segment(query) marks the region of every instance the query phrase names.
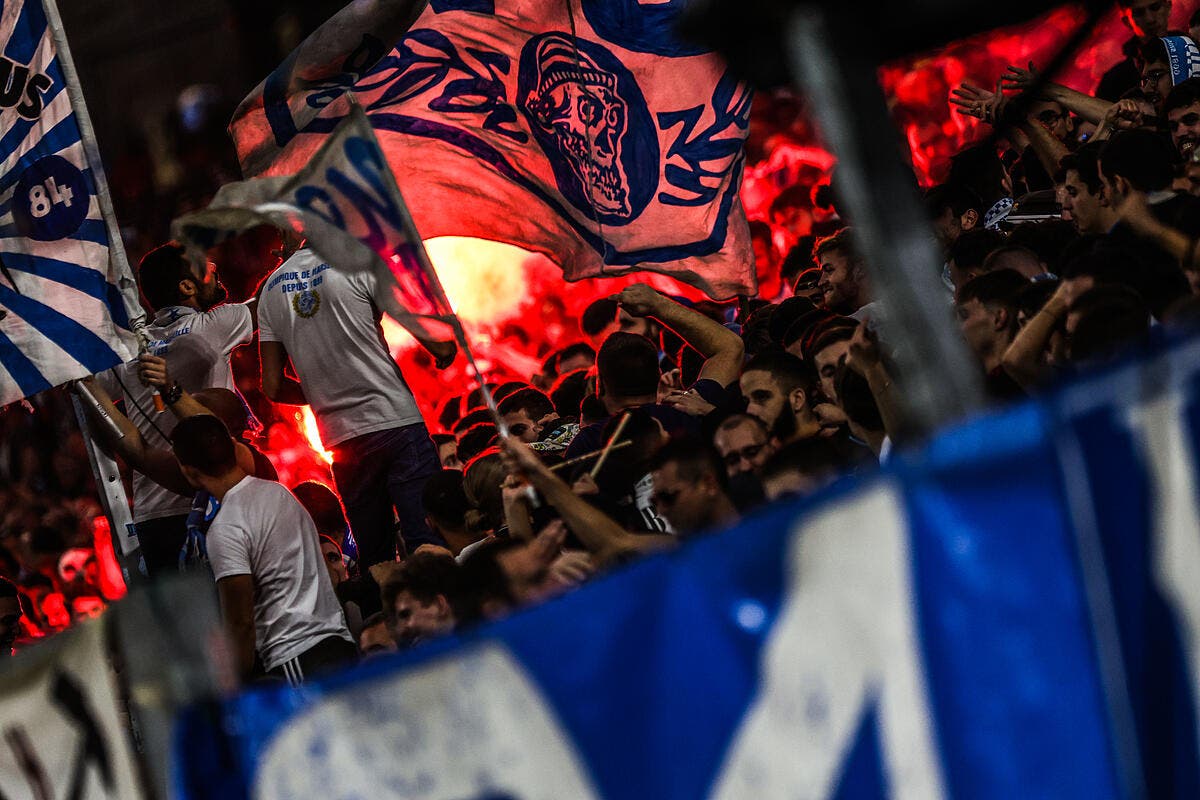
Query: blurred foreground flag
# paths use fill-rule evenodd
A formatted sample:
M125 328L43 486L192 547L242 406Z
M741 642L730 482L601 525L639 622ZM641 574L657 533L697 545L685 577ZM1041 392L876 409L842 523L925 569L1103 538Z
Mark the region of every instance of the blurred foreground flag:
M739 198L752 92L730 75L720 57L679 39L674 27L685 3L632 0L433 0L409 28L415 2L351 4L320 28L246 99L232 121L232 131L246 176L293 174L340 119L330 102L351 88L370 118L423 238L451 235L491 239L542 252L562 266L567 281L644 269L669 275L723 299L755 290L755 273L746 220Z
M118 699L115 676L110 667L104 639L105 621L88 619L7 661L4 682L0 689L0 726L4 728L5 752L0 757L0 785L5 800L45 800L51 798L85 798L89 800L136 800L144 796L138 781L127 729L120 719L125 707Z
M332 267L346 272L371 271L379 275L379 287L393 287L376 298L383 310L420 338L437 337L426 327L425 318L446 319L453 313L431 267L367 118L356 104L338 102L346 111L339 125L298 173L289 177L258 178L223 186L206 209L176 219L172 228L174 238L190 247L205 250L256 226L271 225L305 236L310 247ZM312 282L296 295L298 303L313 302L317 296L310 290L321 282L318 276L294 275L297 283Z
M817 497L763 509L730 531L692 538L674 553L641 560L568 594L493 623L297 687L260 685L187 714L176 729L174 764L181 800L221 800L344 797L470 800L795 800L1009 800L1013 798L1200 798L1200 581L1200 336L1077 382L1059 391L946 429L918 450L901 451L875 475L848 478Z
M0 7L0 250L0 406L82 376L102 371L134 357L136 350L118 283L130 280L120 243L112 251L96 188L102 179L99 164L90 162L81 131L82 95L68 84L69 60L52 0L16 0Z

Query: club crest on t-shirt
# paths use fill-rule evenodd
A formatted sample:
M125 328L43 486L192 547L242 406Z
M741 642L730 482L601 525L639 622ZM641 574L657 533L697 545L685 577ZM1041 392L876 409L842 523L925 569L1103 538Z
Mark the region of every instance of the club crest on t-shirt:
M315 315L319 309L321 300L317 290L311 289L306 289L294 295L292 304L295 311L300 317L309 318Z

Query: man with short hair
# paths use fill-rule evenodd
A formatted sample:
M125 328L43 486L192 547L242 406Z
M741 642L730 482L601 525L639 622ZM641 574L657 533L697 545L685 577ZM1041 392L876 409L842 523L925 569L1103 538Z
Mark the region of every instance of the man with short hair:
M1046 274L1045 266L1041 261L1036 253L1026 247L1015 245L1006 245L993 251L985 259L983 267L985 273L1001 270L1011 270L1017 272L1027 279L1032 279Z
M760 473L763 466L775 451L770 434L764 422L757 417L746 414L735 414L722 422L715 431L713 441L731 479L739 475Z
M389 629L387 618L383 612L377 612L364 620L359 636L358 646L363 658L367 658L379 654L398 651L398 647Z
M818 286L822 293L822 304L826 309L835 313L850 316L858 312L870 302L869 282L864 261L853 244L851 228L844 228L831 236L819 240L814 249L814 257L822 271Z
M457 624L452 600L457 592L458 568L453 558L443 554L423 552L412 555L383 587L384 612L392 618L392 634L400 646L410 646L420 641L452 632Z
M1171 0L1118 0L1122 22L1134 35L1121 47L1125 58L1106 72L1098 84L1096 95L1111 102L1116 102L1127 90L1138 87L1141 74L1138 67L1137 57L1139 49L1142 44L1167 34L1169 30L1169 19L1172 6Z
M1072 221L1081 234L1107 234L1118 221L1118 215L1105 191L1105 185L1099 171L1099 160L1100 144L1088 144L1079 148L1075 153L1065 156L1060 162L1060 173L1055 179L1062 188L1061 195L1063 218Z
M846 452L827 439L817 437L797 441L780 448L764 466L761 476L765 495L768 501L773 502L810 495L834 481L840 472L850 466Z
M230 362L232 350L249 342L254 333L256 300L225 304L227 292L212 261L198 262L190 257L182 246L172 242L148 252L138 265L138 281L146 306L155 316L146 331L149 338L147 352L164 358L181 391L194 393L212 386L236 392ZM152 578L173 572L187 533L186 525L194 493L180 494L157 483L138 470L133 472L133 520L147 571ZM165 408L156 408L155 389L138 379L138 361L130 361L98 376L101 387L117 402L124 400L126 414L150 446L165 449L176 418Z
M806 356L812 364L818 376L819 387L825 399L837 404L836 379L838 371L845 362L857 325L833 325L816 334L810 343L806 343L804 349Z
M728 476L723 463L715 451L702 441L686 437L673 440L659 450L652 462L653 499L656 509L669 523L673 531L680 536L688 536L710 528L730 526L738 521L739 514L728 493Z
M376 293L392 291L369 272L345 273L325 263L311 249L300 249L264 281L260 309L260 356L263 393L276 402L294 405L311 404L324 447L334 453L332 472L359 548L359 562L363 569L396 558L395 518L400 520L399 532L409 553L424 544L445 545L427 526L420 498L424 483L439 467L438 455L413 396L383 337ZM439 358L439 367L446 367L456 353L452 343L421 342ZM285 374L289 358L300 381Z
M988 256L993 252L1006 244L1006 237L998 231L981 228L967 232L958 238L950 250L947 264L950 281L956 291L973 278L986 273L985 263Z
M1023 392L1002 368L1002 359L1017 332L1017 296L1030 283L1022 275L1010 270L1002 270L983 275L970 281L959 291L956 306L964 339L981 364L986 376L988 392L999 400L1022 396Z
M687 400L700 399L712 406L721 406L727 398L725 389L739 377L745 348L740 336L705 315L671 300L645 284L633 284L615 296L623 311L637 318L650 317L675 333L704 357L696 380L685 394ZM597 391L609 416L629 408L646 406L669 434L684 431L695 434L700 432L698 418L680 410L670 401L658 403L660 375L657 346L644 337L618 331L605 340L597 356ZM564 454L567 459L598 449L603 443L601 437L602 423L581 428Z
M1200 139L1200 78L1190 78L1173 87L1167 96L1164 105L1164 112L1171 137L1181 158L1186 162L1190 160Z
M546 394L534 388L530 387L518 391L501 400L497 408L501 418L509 430L509 434L526 443L538 442L545 428L553 425L558 418L554 405Z
M464 475L461 469L444 469L430 477L424 488L422 498L430 527L444 539L450 552L457 557L467 548L481 538L468 530L465 517L469 504L463 486Z
M974 229L981 224L983 212L980 207L983 203L974 192L959 184L945 183L930 188L925 196L926 207L932 219L935 234L944 251L948 251L961 234Z
M768 350L752 358L745 366L740 381L741 392L747 401L746 413L762 421L780 444L818 436L822 430L820 422L812 408L815 384L812 370L798 357L780 350Z
M451 433L433 433L431 438L437 449L438 460L443 469L462 470L463 464L457 453L457 437Z
M217 587L223 619L233 645L238 671L246 679L253 674L256 651L266 671L296 685L315 673L355 660L356 651L322 557L315 525L298 500L280 484L251 477L238 465L234 444L226 427L214 416L200 415L181 420L172 433L172 448L186 478L195 488L207 490L221 505L207 533L207 553Z

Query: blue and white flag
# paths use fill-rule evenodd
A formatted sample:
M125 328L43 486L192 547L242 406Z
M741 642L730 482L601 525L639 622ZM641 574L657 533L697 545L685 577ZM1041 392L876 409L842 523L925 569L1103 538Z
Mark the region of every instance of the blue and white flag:
M98 196L99 165L89 163L72 94L81 97L76 87L68 87L61 33L53 29L46 14L52 0L8 0L0 11L0 200L0 372L0 406L82 376L97 373L136 356L136 343L129 331L129 313L118 285L129 276L122 257L115 259Z
M293 174L334 128L342 114L330 104L348 89L354 92L376 131L423 237L468 236L506 242L543 253L562 267L567 280L638 271L656 271L699 287L718 300L754 292L756 278L747 222L739 196L752 95L718 55L682 38L677 28L686 0L434 0L429 3L397 0L386 3L352 3L316 31L241 104L231 128L246 176Z
M365 797L434 800L601 798L677 800L876 798L1003 800L1014 798L1194 798L1200 795L1197 707L1200 677L1200 340L1194 339L1141 362L1084 381L1045 401L1033 402L966 423L865 480L848 480L813 501L766 511L729 532L691 542L677 553L645 560L571 594L459 638L379 660L302 688L257 688L182 720L175 759L181 799Z
M350 102L343 121L295 176L256 178L223 186L206 209L181 216L171 226L175 239L202 252L242 232L261 225L271 225L306 237L308 245L329 265L344 272L371 271L379 277L380 294L375 299L390 316L423 339L435 335L425 327L427 317L447 321L453 313L370 125L361 108Z

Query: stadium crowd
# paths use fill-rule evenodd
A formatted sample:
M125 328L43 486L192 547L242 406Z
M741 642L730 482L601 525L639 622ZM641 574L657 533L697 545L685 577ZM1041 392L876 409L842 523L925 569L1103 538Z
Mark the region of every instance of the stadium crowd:
M490 386L494 412L479 388L442 399L435 418L426 419L380 332L373 277L341 272L295 241L246 302L228 302L218 260L198 263L172 242L153 249L140 260L137 279L152 320L150 348L136 361L82 382L121 430L92 426L133 473L133 516L150 580L184 570L210 570L243 677L298 682L321 670L460 630L573 589L627 561L730 525L768 503L813 494L837 479L884 463L906 434L893 348L874 329L879 299L834 182L789 186L752 227L760 295L730 304L687 301L638 283L594 300L579 317L577 339L548 354L538 375ZM1041 80L1031 64L955 88L952 101L962 113L988 122L992 135L955 155L946 181L924 192L943 260L934 264L990 399L1002 403L1037 394L1072 374L1118 358L1148 338L1196 318L1200 280L1200 73L1200 52L1187 32L1169 31L1167 0L1123 0L1133 40L1092 96ZM5 602L0 650L61 628L119 595L120 582L105 578L107 532L100 523L82 437L70 424L70 400L61 391L35 398L39 414L6 413L0 464L0 601ZM328 481L281 481L278 467L256 447L259 419L308 404L333 461ZM434 370L462 357L450 342L423 341ZM257 387L230 360L253 358L257 334ZM1031 102L1013 101L1030 85L1038 90ZM37 445L48 436L61 443L52 453Z

